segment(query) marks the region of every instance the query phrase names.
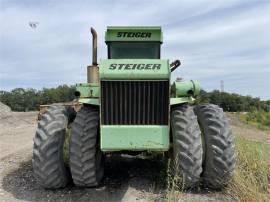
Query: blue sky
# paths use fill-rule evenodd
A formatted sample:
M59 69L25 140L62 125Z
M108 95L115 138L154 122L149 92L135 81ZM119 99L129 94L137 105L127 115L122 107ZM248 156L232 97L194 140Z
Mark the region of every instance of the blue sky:
M52 87L62 84L72 84L86 81L86 66L91 63L91 40L89 29L92 25L98 31L98 58L106 58L106 47L104 41L104 31L108 25L161 25L164 33L164 42L162 46L162 58L173 60L179 58L182 62L182 66L174 72L173 78L180 77L187 79L197 79L205 90L220 89L220 80L224 81L226 91L255 96L264 99L270 99L270 1L240 0L203 0L166 1L148 0L142 1L134 0L70 1L0 0L0 89L8 90L18 87L32 88ZM33 21L39 23L36 29L32 29L28 24Z

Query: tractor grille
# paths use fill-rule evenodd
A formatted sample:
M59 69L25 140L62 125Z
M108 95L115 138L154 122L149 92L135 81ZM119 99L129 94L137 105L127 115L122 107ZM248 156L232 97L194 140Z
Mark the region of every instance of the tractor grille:
M168 125L169 94L169 81L101 81L101 123L105 125Z

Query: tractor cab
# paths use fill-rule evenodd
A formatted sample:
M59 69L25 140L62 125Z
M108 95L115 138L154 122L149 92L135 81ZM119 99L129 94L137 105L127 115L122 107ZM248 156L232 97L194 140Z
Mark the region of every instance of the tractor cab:
M161 27L113 27L109 26L105 34L105 41L108 47L108 59L160 59L160 47L162 43L162 34Z

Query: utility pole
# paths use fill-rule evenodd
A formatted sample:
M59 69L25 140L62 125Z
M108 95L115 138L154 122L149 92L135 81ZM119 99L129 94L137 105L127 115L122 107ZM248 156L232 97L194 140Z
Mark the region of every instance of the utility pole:
M224 92L224 81L222 79L220 82L220 92Z

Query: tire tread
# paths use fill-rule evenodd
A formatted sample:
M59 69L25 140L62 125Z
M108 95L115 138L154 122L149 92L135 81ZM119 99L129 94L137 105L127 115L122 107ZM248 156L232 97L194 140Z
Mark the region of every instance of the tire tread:
M99 152L101 152L99 148L98 141L98 134L99 114L97 109L93 107L87 106L82 107L74 121L72 128L71 134L70 147L70 165L72 177L75 185L81 187L93 187L98 185L103 175L103 167L98 170L97 168L98 166L96 161L96 157ZM101 172L101 177L98 176Z
M192 188L198 185L200 180L200 176L202 171L202 145L199 126L195 115L191 106L187 105L183 105L177 107L172 110L172 114L171 118L172 122L172 131L173 137L174 153L175 169L178 169L178 174L182 178L185 188Z
M38 125L34 139L32 164L33 166L34 175L40 185L48 189L55 189L63 187L67 184L68 180L63 158L63 147L65 135L65 130L69 123L75 116L75 112L71 107L57 106L50 106L45 113L41 115L41 119L38 123Z
M202 105L198 105L195 109L195 113L197 114L198 120L200 124L204 134L205 142L205 155L204 168L202 176L204 182L206 186L216 189L220 189L227 185L229 181L232 177L236 159L234 149L235 148L234 137L228 121L222 109L216 105L210 104L204 104Z

